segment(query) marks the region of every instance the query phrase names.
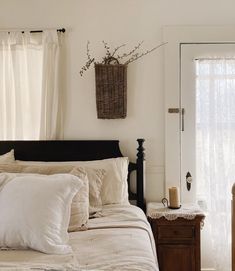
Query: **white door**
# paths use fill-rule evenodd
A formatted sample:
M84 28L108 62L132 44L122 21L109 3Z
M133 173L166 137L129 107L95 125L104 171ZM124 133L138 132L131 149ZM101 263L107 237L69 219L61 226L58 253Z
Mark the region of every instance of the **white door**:
M190 201L195 200L196 187L198 178L195 174L196 167L195 150L196 139L195 134L195 112L196 108L195 89L195 58L219 57L218 49L215 46L222 48L219 44L225 44L226 48L221 56L233 57L233 54L228 53L229 43L232 47L232 52L234 52L235 36L235 26L166 26L163 30L164 41L169 43L165 47L165 78L164 82L165 86L165 186L165 196L168 196L168 188L172 186L179 186L181 189L183 201ZM229 189L226 195L228 207L220 199L213 198L213 204L220 208L218 213L213 209L212 215L207 213L205 224L202 231L202 243L201 247L202 265L202 270L220 270L227 271L231 270L230 263L231 259L229 233L229 210L231 194L231 189ZM184 132L181 131L182 125L181 113L169 113L169 108L185 108L184 123ZM188 171L191 173L193 180L190 192L187 192L185 176ZM235 153L233 158L229 156L225 164L234 164L235 169ZM231 100L231 104L235 104L235 100ZM217 187L217 195L221 189ZM214 191L206 191L213 195ZM217 186L212 184L212 189ZM184 71L182 79L182 71ZM223 178L221 183L223 186ZM235 132L233 137L235 139Z
M181 46L181 70L180 74L181 90L181 107L184 108L184 113L181 117L181 180L182 202L200 202L207 211L206 224L202 240L202 246L205 251L203 255L209 251L214 251L215 258L219 258L213 264L217 270L226 271L231 270L231 232L230 227L231 223L230 216L231 212L230 203L231 188L234 181L235 171L235 44L186 44ZM189 171L192 177L191 189L188 191L186 184L186 175ZM220 260L219 257L224 254Z
M181 192L182 202L196 202L196 195L200 191L199 187L205 178L205 166L212 175L221 173L211 171L217 170L218 166L209 166L209 158L200 156L206 156L213 151L202 150L210 144L218 144L215 142L211 143L212 140L207 138L208 129L201 126L212 125L211 121L216 121L208 114L226 114L222 107L219 113L218 110L211 113L207 110L212 110L207 103L215 98L213 95L217 95L224 90L211 91L209 88L214 88L208 84L222 84L225 82L230 82L232 78L233 74L222 74L220 69L216 75L217 66L224 62L223 59L231 60L235 59L235 44L181 44L181 67L180 71L181 99L181 108L184 110L181 116ZM186 179L187 174L192 176L192 183L187 185ZM213 79L210 78L209 71L213 66ZM223 81L223 76L227 77L230 76L230 81ZM217 102L214 106L223 106ZM213 125L224 125L217 122ZM197 195L197 200L200 199L200 195ZM233 86L227 91L232 91ZM215 61L210 64L210 60ZM222 72L226 73L226 69ZM224 107L228 105L224 103Z

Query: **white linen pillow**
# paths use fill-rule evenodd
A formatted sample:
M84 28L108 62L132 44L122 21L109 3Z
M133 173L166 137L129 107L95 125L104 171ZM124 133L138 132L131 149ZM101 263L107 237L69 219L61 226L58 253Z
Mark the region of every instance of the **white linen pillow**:
M87 171L87 168L100 169L104 169L106 173L103 180L101 191L101 197L103 205L108 204L129 204L128 197L128 186L127 182L128 170L128 166L129 162L127 157L120 157L118 158L113 158L100 160L88 161L80 161L58 162L50 162L26 161L16 160L16 164L46 165L44 164L62 165L66 165L83 166Z
M42 175L36 174L30 174L27 176L18 176L3 184L3 180L10 177L5 173L0 173L1 186L0 197L0 247L17 248L29 248L50 254L66 254L71 252L71 248L68 244L69 237L67 232L70 216L71 203L73 198L82 185L81 180L76 176L69 174Z
M89 190L87 174L82 167L75 167L71 165L53 166L55 165L29 165L7 164L0 164L0 172L16 173L7 175L11 178L18 176L22 176L22 173L28 174L29 173L34 173L38 174L49 175L61 173L69 173L79 177L82 182L82 185L78 193L74 196L71 207L71 211L70 220L69 224L68 231L72 231L87 230L87 224L89 217ZM96 178L96 175L91 177Z
M14 163L15 161L14 152L13 148L11 151L6 153L2 155L0 155L0 163Z

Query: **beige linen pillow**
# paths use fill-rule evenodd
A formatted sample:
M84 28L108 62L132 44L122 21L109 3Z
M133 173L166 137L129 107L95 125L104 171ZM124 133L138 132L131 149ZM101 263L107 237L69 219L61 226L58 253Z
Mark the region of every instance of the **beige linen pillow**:
M38 165L43 165L47 164L54 165L66 165L81 166L87 170L87 168L98 169L105 169L105 175L102 182L101 195L102 205L111 204L129 204L128 195L128 186L127 182L128 170L128 166L129 162L128 157L119 157L117 158L112 158L100 160L86 161L78 161L56 162L30 161L26 161L16 160L16 163L21 165L25 164Z
M14 163L15 161L14 152L13 148L11 151L6 153L2 155L0 155L0 163Z
M68 173L77 176L82 181L82 185L78 193L74 196L71 207L71 212L69 226L68 231L75 231L88 229L86 227L89 217L89 187L87 175L82 167L64 166L49 166L45 165L41 166L31 166L24 165L0 164L0 172L6 172L15 173L17 176L23 174L28 174L32 173L36 174L51 175L62 173Z
M106 173L104 169L91 169L93 168L84 167L84 169L87 174L88 179L89 183L89 204L91 208L95 208L103 206L102 205L101 191L104 177Z
M87 174L89 185L89 204L91 208L96 208L102 206L101 192L103 180L106 174L106 170L98 168L96 169L88 167L84 167L72 164L61 162L31 162L23 161L13 165L11 164L6 164L0 165L0 172L15 172L15 173L19 172L32 173L47 174L47 175L59 173L68 173L74 169L78 167L84 174Z

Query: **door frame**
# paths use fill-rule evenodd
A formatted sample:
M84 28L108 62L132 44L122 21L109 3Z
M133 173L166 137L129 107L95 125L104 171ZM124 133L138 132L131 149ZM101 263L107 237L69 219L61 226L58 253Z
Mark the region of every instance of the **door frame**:
M235 26L163 26L163 41L167 43L164 49L164 79L165 101L165 184L164 188L166 197L168 197L168 187L175 186L180 187L180 192L182 195L181 186L182 181L181 178L181 113L168 113L169 108L181 108L181 44L190 44L235 43Z

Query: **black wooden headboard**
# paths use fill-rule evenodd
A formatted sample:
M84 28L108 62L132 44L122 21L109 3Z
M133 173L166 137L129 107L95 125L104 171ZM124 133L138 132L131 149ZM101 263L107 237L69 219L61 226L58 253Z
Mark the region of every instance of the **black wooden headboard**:
M0 155L14 149L16 160L35 161L85 161L121 157L123 156L120 150L118 140L55 140L29 141L0 141ZM137 154L137 158L135 163L129 162L128 186L129 198L131 200L136 200L137 206L138 206L145 211L144 190L144 150L143 145L144 139L137 139L138 143ZM136 170L136 193L133 193L130 189L130 173L134 170Z

